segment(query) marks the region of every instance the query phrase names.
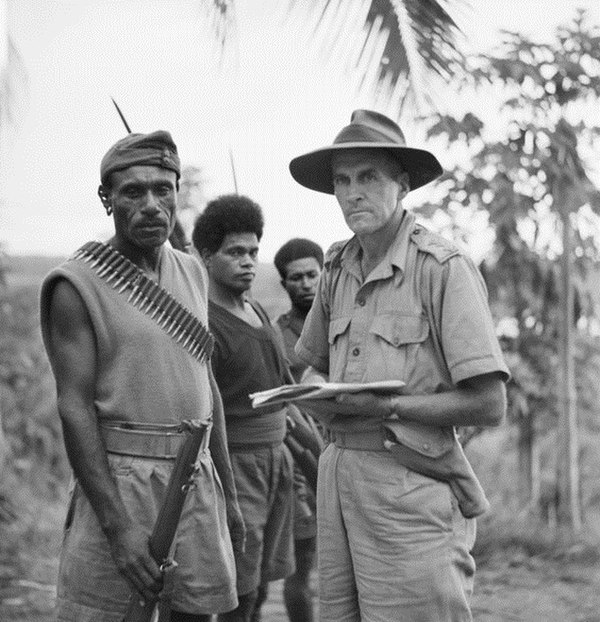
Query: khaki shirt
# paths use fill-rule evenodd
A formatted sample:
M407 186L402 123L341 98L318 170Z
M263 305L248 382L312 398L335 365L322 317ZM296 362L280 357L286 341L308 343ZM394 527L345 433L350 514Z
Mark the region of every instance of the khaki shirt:
M452 389L459 381L482 374L499 371L506 380L508 373L495 332L487 301L487 292L482 277L473 262L452 243L417 224L413 215L405 212L397 236L379 265L364 280L360 266L361 250L357 239L334 244L327 253L318 291L296 347L296 354L319 372L328 374L331 382L362 382L393 379L404 380L407 394L430 394ZM368 418L336 416L328 427L341 431L369 430L379 426L380 422ZM430 444L422 440L419 432L413 442L406 443L416 449ZM408 428L433 427L407 423Z

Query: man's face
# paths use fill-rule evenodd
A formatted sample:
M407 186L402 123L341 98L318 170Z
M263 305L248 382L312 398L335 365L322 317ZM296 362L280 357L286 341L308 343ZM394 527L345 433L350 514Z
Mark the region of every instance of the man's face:
M220 247L215 253L202 255L208 268L211 280L223 288L237 294L245 292L250 288L255 277L259 246L256 234L252 233L232 233L226 235Z
M176 173L170 170L148 165L137 165L111 174L111 184L106 197L100 196L104 205L112 207L117 239L141 248L149 249L159 247L167 241L175 222L177 183Z
M405 174L400 174L398 179L393 179L390 172L392 168L388 159L385 155L375 150L349 150L335 155L332 161L332 170L335 195L340 205L348 227L357 235L371 234L381 230L389 223L398 209L402 209L400 201L408 192Z
M313 257L307 257L294 260L288 263L285 268L286 277L282 279L282 285L286 290L290 298L292 305L305 314L309 311L315 296L317 285L321 271L318 261Z

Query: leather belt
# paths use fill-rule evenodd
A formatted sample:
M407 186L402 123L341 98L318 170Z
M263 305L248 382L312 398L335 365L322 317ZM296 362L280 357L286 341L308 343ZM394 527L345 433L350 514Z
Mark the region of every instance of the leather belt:
M181 446L186 438L186 433L178 424L141 424L126 422L102 422L99 427L107 452L115 454L146 458L167 459L175 459ZM200 451L205 450L208 446L211 430L207 430L200 447Z
M329 435L330 441L340 448L351 449L377 451L386 451L384 445L384 435L382 430L377 430L354 432L345 432L329 430Z

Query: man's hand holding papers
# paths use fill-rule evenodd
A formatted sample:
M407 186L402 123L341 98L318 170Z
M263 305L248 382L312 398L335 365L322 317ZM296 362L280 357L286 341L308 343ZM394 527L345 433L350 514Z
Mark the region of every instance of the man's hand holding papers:
M383 394L399 393L406 383L400 381L389 380L376 382L358 383L335 383L331 382L304 384L285 385L261 392L249 394L254 408L279 403L336 398L343 395L364 392Z
M405 383L397 380L380 381L361 383L341 383L325 382L291 385L285 385L265 391L251 394L252 406L256 408L268 405L290 402L299 403L303 410L307 410L315 417L325 424L337 415L351 415L370 416L386 418L390 413L386 406L387 400L381 398L401 393Z

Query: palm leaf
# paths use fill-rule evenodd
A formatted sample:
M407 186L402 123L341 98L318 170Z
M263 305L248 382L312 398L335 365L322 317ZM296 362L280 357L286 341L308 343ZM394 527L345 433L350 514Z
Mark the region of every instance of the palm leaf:
M311 41L329 64L347 73L358 93L370 95L375 105L386 106L399 113L407 101L412 100L419 112L424 112L425 105L435 109L435 79L447 80L464 68L464 58L458 42L462 32L446 8L451 4L457 8L468 6L467 0L357 0L287 0L289 15L300 19L309 30Z
M237 40L235 8L235 0L202 0L199 5L203 11L207 20L209 28L213 35L218 48L218 54L219 62L223 63L227 62L229 56L233 54L234 62L237 55Z
M26 72L24 64L19 52L10 35L9 30L8 10L9 6L7 0L0 0L0 126L4 120L12 124L16 124L26 84Z

